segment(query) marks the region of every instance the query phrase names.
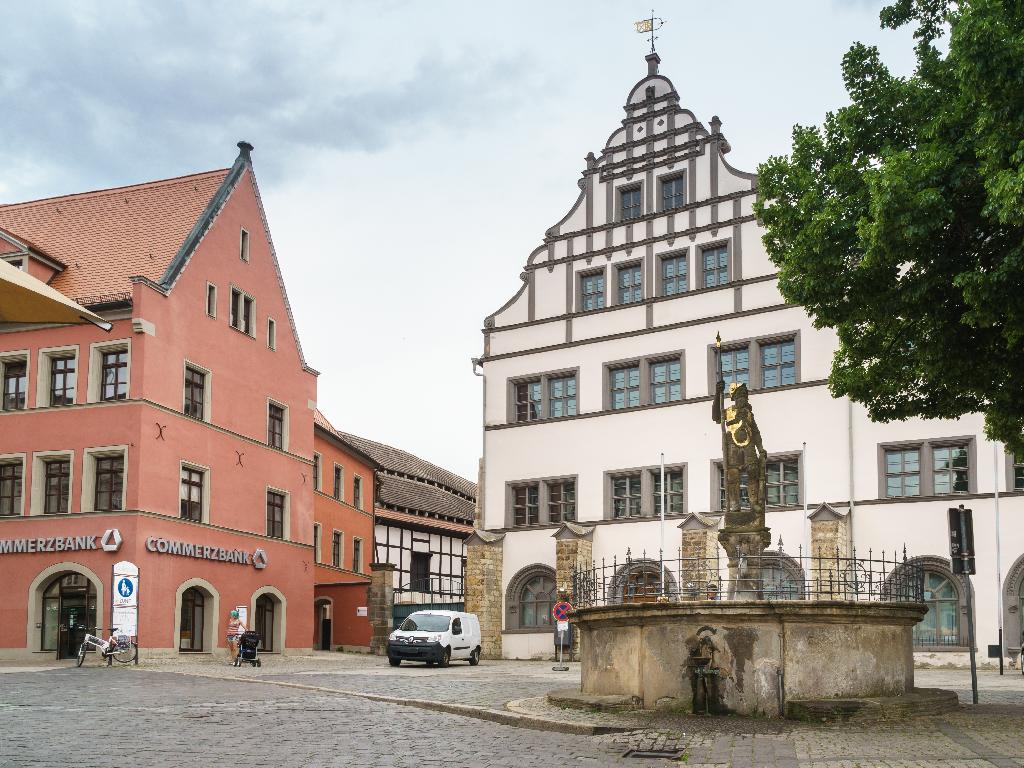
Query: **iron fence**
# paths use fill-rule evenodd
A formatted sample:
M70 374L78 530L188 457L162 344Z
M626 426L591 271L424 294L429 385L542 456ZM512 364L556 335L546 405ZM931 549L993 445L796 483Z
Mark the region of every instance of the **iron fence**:
M573 570L572 604L578 608L629 603L658 602L685 602L703 600L755 599L769 601L796 600L830 600L896 602L924 602L924 572L921 565L908 560L905 545L901 554L868 551L867 556L858 556L855 549L848 557L836 549L834 554L803 555L802 546L794 557L783 551L779 548L742 560L735 574L730 574L725 557L684 557L679 550L673 558L643 554L635 558L628 548L624 559L601 560L591 566Z

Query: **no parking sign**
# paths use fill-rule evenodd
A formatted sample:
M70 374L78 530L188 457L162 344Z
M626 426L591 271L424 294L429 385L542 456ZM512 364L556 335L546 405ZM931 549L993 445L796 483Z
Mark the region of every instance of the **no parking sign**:
M571 604L566 601L559 601L553 606L552 613L553 618L558 622L566 622L572 609Z

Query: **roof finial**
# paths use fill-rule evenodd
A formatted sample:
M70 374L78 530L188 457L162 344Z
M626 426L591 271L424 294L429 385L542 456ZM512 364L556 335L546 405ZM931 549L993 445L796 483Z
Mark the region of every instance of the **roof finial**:
M251 144L243 139L236 144L240 151L239 154L239 158L243 159L246 163L251 163L251 153L255 147Z
M635 28L638 33L650 34L651 54L656 54L655 47L655 41L657 38L654 33L664 25L665 20L655 16L652 8L650 18L641 20L635 22ZM650 63L650 56L648 60ZM656 75L656 68L654 73Z

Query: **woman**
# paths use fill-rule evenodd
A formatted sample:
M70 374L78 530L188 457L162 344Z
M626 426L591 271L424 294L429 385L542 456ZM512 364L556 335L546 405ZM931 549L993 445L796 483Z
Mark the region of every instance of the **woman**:
M230 613L230 617L227 630L227 637L230 653L230 663L233 663L238 654L238 645L240 636L247 630L241 618L237 609L233 609Z

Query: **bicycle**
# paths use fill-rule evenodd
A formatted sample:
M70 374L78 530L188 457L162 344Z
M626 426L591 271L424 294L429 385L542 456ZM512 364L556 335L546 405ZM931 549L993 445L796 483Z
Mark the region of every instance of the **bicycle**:
M110 641L105 641L98 637L87 633L79 649L77 657L77 666L82 667L89 646L94 647L101 653L101 657L108 660L108 666L111 658L125 665L132 662L138 657L138 645L128 635L117 632L118 628L111 628L112 635Z

